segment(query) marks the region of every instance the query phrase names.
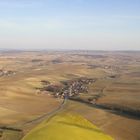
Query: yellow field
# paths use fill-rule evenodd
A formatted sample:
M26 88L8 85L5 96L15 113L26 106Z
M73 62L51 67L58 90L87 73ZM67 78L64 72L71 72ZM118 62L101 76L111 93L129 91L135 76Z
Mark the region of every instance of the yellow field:
M61 114L56 116L55 116L51 119L47 121L44 122L30 132L23 140L113 140L111 137L105 134L99 129L94 125L82 117L78 115L68 114Z

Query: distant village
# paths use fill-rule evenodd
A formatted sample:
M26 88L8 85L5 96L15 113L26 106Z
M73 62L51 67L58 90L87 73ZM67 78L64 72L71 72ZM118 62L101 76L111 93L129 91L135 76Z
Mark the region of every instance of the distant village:
M39 90L41 91L45 91L52 92L55 97L60 98L66 98L75 96L80 94L81 93L88 93L88 85L89 85L95 82L96 80L96 79L81 77L83 78L79 78L71 80L64 81L60 82L63 84L61 85L56 85L52 84L48 81L41 81L44 86L44 87Z
M7 70L0 69L0 77L4 76L8 76L15 75L17 73L15 71Z

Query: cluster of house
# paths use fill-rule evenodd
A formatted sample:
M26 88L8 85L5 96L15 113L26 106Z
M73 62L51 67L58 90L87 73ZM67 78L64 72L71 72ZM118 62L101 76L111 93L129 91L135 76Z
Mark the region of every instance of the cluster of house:
M81 93L87 93L88 91L88 85L93 83L94 81L95 83L95 79L89 78L77 78L77 79L65 81L62 82L62 85L56 85L48 84L50 83L46 81L46 82L44 81L43 83L47 83L48 85L42 89L44 90L42 91L46 91L53 92L54 96L57 97L62 98L66 98L70 97L75 96Z
M112 69L114 67L110 65L100 65L90 64L88 65L90 69L101 68L108 69Z
M10 71L0 69L0 77L3 76L9 76L17 74L15 73L17 72L12 71L8 70Z

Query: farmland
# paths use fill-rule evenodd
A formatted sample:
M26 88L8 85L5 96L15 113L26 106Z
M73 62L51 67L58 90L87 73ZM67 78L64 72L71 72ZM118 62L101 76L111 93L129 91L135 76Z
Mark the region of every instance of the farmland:
M112 137L112 139L123 140L136 140L140 139L140 79L140 52L115 52L93 51L43 51L45 52L37 51L5 51L0 53L0 91L1 96L0 101L0 140L11 140L19 140L27 134L28 139L28 133L40 128L42 132L51 131L53 130L48 125L46 129L42 129L48 124L42 123L49 118L45 117L38 122L29 123L28 127L22 125L27 124L39 117L49 113L55 110L62 104L66 94L67 96L68 100L58 114L56 113L54 118L50 120L54 126L58 119L64 119L66 114L66 122L71 121L68 114L77 114L73 116L80 117L83 122L87 120L89 125L93 128L96 127L103 133ZM4 127L21 129L20 134L14 133L6 129L1 129ZM75 128L68 126L68 132ZM79 128L79 132L88 131ZM66 129L61 124L62 129ZM89 132L87 132L90 140Z

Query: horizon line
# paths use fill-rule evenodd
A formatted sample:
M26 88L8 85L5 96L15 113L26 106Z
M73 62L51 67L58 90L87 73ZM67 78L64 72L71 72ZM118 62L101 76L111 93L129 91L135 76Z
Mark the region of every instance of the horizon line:
M3 51L97 51L112 52L121 52L119 51L124 52L129 51L129 52L133 51L132 52L140 51L140 49L121 49L123 50L119 49L42 49L44 48L40 49L35 49L37 48L33 49L25 49L27 48L23 49L9 48L0 48L0 52Z

